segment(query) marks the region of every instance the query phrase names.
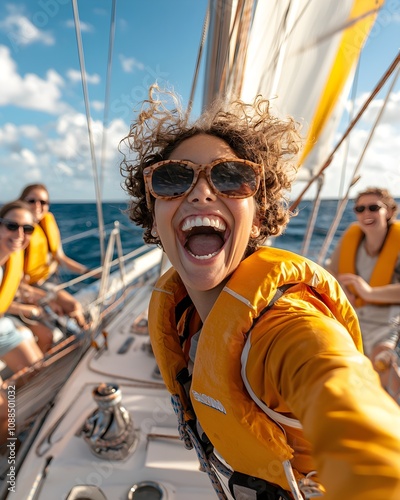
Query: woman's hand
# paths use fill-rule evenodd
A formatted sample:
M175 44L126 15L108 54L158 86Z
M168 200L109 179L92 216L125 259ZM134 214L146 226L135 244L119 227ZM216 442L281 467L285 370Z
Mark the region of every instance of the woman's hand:
M348 289L349 286L352 286L357 295L362 299L367 302L371 300L371 294L373 293L373 289L364 279L359 276L355 274L347 273L338 275L338 279L339 283L343 286L346 294L352 303L351 297L355 301L355 295L351 293Z
M25 318L28 320L36 321L40 320L41 316L43 315L43 311L42 307L35 305L28 304L24 304L20 303L17 307L19 309L15 312L23 318Z
M82 305L74 297L63 290L62 290L57 293L56 301L58 306L62 308L62 313L70 317L75 319L78 324L81 328L87 329L89 326L86 321L83 310Z
M80 304L78 302L74 310L72 310L69 314L70 317L75 319L78 325L85 330L89 328L89 326L86 321L83 310Z
M36 304L42 300L46 296L46 292L40 289L23 282L21 282L19 288L19 293L18 295L22 303L29 304Z
M55 300L50 300L47 304L54 312L55 313L60 316L64 315L64 311L61 305Z
M393 342L383 342L374 346L371 356L372 363L375 369L379 374L382 385L389 394L398 402L400 395L400 368L399 363L400 361L394 350L394 346Z

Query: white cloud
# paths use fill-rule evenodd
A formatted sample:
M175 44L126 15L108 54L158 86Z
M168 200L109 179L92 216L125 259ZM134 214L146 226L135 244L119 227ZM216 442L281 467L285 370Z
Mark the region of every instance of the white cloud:
M392 92L385 106L385 109L381 121L386 123L399 124L400 93L400 89L396 92ZM372 125L375 121L384 104L384 100L386 99L387 88L385 88L380 97L376 97L368 106L362 117L362 122L365 124ZM354 117L366 102L370 94L368 93L362 93L357 99L354 106L356 111L355 110ZM346 105L346 109L349 111L352 105L349 101Z
M6 123L4 127L0 130L0 145L4 145L8 147L12 146L18 142L18 140L19 136L17 127L13 124L9 123Z
M119 29L124 32L128 30L130 25L129 26L129 22L125 19L121 18L122 19L118 19L118 29Z
M92 108L97 111L103 111L104 107L104 102L102 101L97 101L95 100L91 102Z
M54 45L55 39L51 33L41 30L26 17L26 16L15 11L6 16L0 23L0 28L7 36L13 49L18 51L18 47L30 45L34 43L41 43L45 45Z
M121 54L120 53L119 58L123 71L127 73L133 73L135 69L142 70L144 69L144 65L140 62L133 58L129 58Z
M332 162L325 171L324 185L322 189L322 198L337 198L342 196L346 191L351 183L356 166L360 164L356 173L360 177L356 184L350 188L350 197L354 197L359 192L370 186L377 186L387 188L395 196L400 196L400 127L398 110L400 105L400 90L391 95L380 121L367 146L372 127L383 104L384 98L376 98L370 105L358 123L350 134L350 143L344 142L336 153ZM336 144L341 140L345 127L343 125L343 131L337 133L331 149L326 151L319 168L327 159ZM300 193L306 184L302 182L294 187L291 197L293 201ZM367 98L367 93L356 100L356 111L360 108ZM316 182L306 193L307 198L314 197L316 190Z
M60 162L57 162L56 167L60 172L70 177L73 176L73 169L70 167L64 162Z
M64 81L60 75L54 70L47 71L45 80L34 74L19 75L14 61L11 57L9 48L5 46L0 46L0 65L1 69L0 74L0 106L13 105L22 108L46 112L50 114L58 114L64 112L68 109L67 105L61 101L61 89L64 85Z
M66 73L69 80L75 83L76 82L81 82L81 72L77 70L71 69ZM87 83L94 84L96 85L100 83L101 79L99 75L98 74L94 74L92 75L86 74L86 77Z
M23 148L20 152L21 161L28 167L36 167L37 165L37 157L31 150Z
M8 181L2 190L1 199L3 201L15 198L25 184L33 181L44 182L50 187L52 199L63 200L94 196L94 187L92 161L85 114L70 112L58 117L51 134L44 132L38 127L22 125L7 124L0 128L0 183L3 176ZM101 176L104 180L104 191L105 197L110 196L114 198L123 196L123 192L120 186L122 179L119 172L120 155L118 151L118 143L128 130L128 125L121 120L115 120L110 123L107 134L107 149L104 160L104 171ZM102 125L100 121L92 121L94 148L99 176L101 164ZM10 168L13 168L13 177L9 176Z
M80 28L81 32L88 32L86 33L94 32L94 28L91 24L83 22L80 19ZM67 20L65 24L67 28L74 28L75 30L75 22L72 20Z
M108 16L109 14L109 13L106 9L97 7L96 6L93 10L94 13L99 16Z

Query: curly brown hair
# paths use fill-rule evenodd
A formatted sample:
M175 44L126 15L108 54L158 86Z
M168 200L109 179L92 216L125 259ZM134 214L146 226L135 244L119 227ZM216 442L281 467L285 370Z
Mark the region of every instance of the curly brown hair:
M147 207L143 169L155 163L167 159L177 146L187 139L199 134L205 134L215 136L226 142L238 157L262 165L264 176L255 197L257 212L261 225L259 237L249 241L249 251L253 251L269 236L275 236L282 233L290 217L286 192L289 191L297 170L297 157L303 143L299 130L301 126L291 118L283 120L271 115L269 102L259 95L251 105L238 100L227 104L223 99L217 101L196 120L190 123L178 97L174 92L159 89L157 85L151 85L149 92L149 98L144 101L135 121L131 125L129 134L120 142L120 150L124 156L121 165L121 173L125 180L125 189L132 198L127 212L132 221L145 229L143 238L146 243L160 244L159 238L151 235L151 230L153 223L153 210ZM263 188L265 192L266 206L263 206ZM127 153L122 152L123 147L128 149ZM173 104L168 107L168 98Z
M398 210L398 205L394 198L387 189L383 188L375 187L369 187L363 191L358 193L355 199L355 205L359 200L361 196L368 195L374 195L378 196L381 201L385 204L392 213L388 221L389 223L393 222L396 218Z

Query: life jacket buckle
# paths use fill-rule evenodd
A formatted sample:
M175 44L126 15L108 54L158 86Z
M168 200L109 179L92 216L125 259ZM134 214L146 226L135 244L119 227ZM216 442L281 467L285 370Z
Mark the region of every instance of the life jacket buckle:
M285 491L278 485L269 482L263 479L234 471L229 480L229 489L235 500L291 500L292 498L289 492Z

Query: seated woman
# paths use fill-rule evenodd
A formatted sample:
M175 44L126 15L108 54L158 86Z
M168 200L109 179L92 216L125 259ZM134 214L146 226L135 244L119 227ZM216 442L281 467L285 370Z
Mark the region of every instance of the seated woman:
M39 286L46 290L51 288L47 282L55 272L59 265L63 265L73 272L79 274L83 274L89 271L87 267L70 258L64 253L61 242L60 232L53 214L49 210L49 194L47 188L42 184L31 184L24 187L19 199L27 202L37 223L29 244L25 252L25 263L24 267L25 281L31 285ZM80 303L64 290L57 292L56 300L64 314L74 317L80 326L86 326L86 321Z
M52 341L52 331L45 326L39 323L32 324L30 329L25 327L19 328L10 317L5 316L6 313L18 315L32 319L37 319L41 313L41 308L33 304L18 303L14 301L23 273L23 250L28 244L34 229L34 220L29 208L24 202L16 201L4 205L0 210L0 322L0 359L4 361L13 372L15 372L40 360L51 345ZM38 338L37 344L32 333Z
M382 360L382 350L393 349L398 336L389 321L400 313L400 221L396 221L397 205L392 195L385 189L372 187L358 194L355 200L354 211L357 221L346 230L332 254L328 270L337 277L355 309L360 323L365 353L376 364L376 360Z

